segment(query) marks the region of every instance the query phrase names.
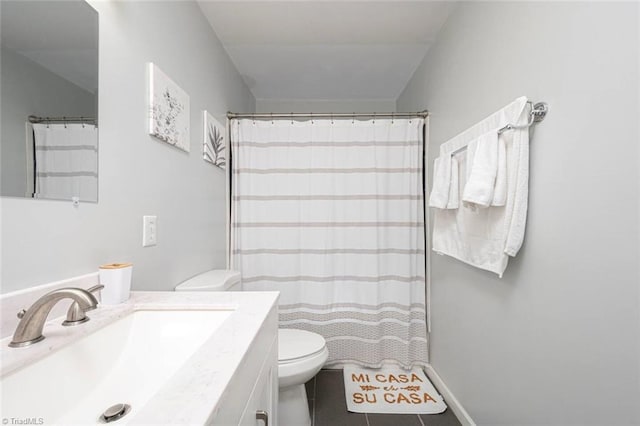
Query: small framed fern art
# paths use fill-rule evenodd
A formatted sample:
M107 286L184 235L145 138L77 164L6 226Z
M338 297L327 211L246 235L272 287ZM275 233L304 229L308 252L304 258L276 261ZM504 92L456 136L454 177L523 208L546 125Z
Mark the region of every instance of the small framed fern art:
M225 127L220 124L213 116L206 111L204 111L204 132L203 155L204 160L209 162L223 169L226 169L226 156L225 152L226 144L226 136Z

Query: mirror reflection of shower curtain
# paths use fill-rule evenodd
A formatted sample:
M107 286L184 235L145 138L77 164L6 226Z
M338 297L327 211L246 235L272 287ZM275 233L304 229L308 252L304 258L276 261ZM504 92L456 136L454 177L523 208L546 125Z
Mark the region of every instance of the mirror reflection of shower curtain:
M330 354L328 364L353 363L374 367L390 362L404 366L423 365L428 361L425 304L425 252L423 180L423 118L386 120L316 120L303 122L287 120L264 121L245 119L231 121L232 172L231 267L242 272L245 290L280 290L280 326L317 332L325 337Z
M35 187L34 198L71 200L75 197L82 201L89 201L96 202L98 194L98 148L97 127L91 124L33 124L35 160L34 165Z

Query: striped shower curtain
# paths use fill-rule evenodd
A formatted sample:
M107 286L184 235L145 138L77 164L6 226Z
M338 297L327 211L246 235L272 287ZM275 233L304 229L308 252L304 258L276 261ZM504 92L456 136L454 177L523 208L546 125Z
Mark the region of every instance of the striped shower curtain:
M423 118L386 120L308 120L231 120L232 178L231 267L242 272L245 290L280 290L280 327L313 331L325 337L330 354L328 364L354 363L372 367L392 362L407 367L426 364L428 358L425 306L425 248L423 186Z
M65 124L33 124L34 146L35 151L34 156L35 181L34 198L69 200L76 196L80 201L98 202L98 133L96 125L88 124L67 123Z

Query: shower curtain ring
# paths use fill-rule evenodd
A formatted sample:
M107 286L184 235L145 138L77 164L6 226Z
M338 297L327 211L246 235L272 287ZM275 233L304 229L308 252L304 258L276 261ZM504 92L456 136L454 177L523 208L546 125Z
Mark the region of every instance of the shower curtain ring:
M293 117L293 112L289 113L291 114L291 123L293 126L294 122Z
M355 122L355 112L353 112L352 115L352 124L356 123Z
M313 113L310 113L311 121L312 126L314 123L313 117Z
M272 126L274 124L273 115L273 111L271 114L271 120Z

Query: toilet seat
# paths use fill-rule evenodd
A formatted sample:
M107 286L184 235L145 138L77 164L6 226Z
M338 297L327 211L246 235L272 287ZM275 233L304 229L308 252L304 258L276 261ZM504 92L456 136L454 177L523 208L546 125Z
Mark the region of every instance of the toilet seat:
M326 348L326 343L323 337L315 333L303 330L293 329L278 329L278 360L279 364L283 364L302 361L306 358L314 357L323 352Z

